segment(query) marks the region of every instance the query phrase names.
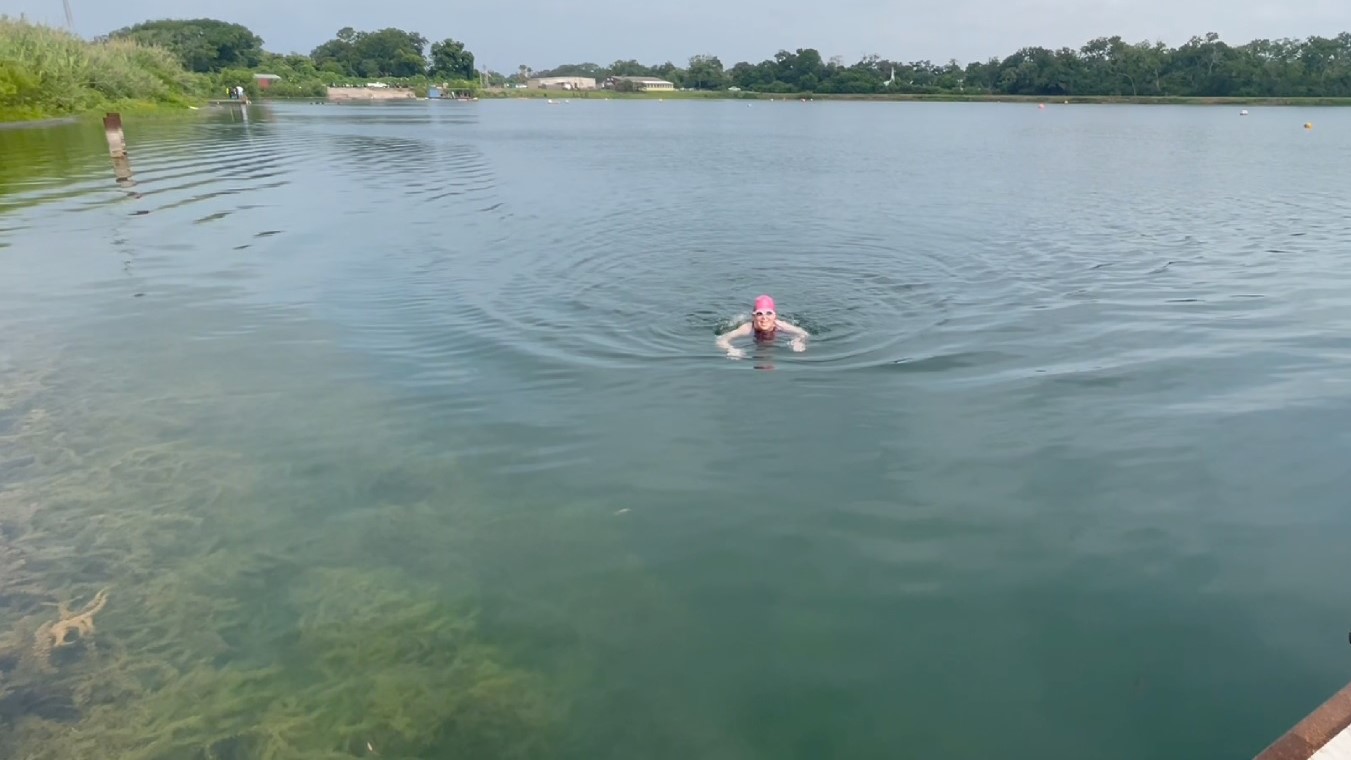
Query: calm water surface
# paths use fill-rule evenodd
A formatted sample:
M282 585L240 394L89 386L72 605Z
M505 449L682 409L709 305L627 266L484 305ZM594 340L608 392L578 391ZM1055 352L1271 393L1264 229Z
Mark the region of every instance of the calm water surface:
M400 595L473 606L477 639L499 650L502 666L538 677L564 727L531 756L572 758L1251 757L1350 678L1351 501L1351 110L1227 108L757 102L615 102L574 100L375 106L272 105L127 128L134 182L117 184L97 125L0 134L0 482L1 538L28 561L23 589L0 588L0 631L18 653L56 602L113 586L90 649L66 647L49 675L0 698L0 718L18 737L71 733L136 710L137 692L60 687L114 676L124 658L162 658L161 678L215 679L320 653L292 646L312 629L338 630ZM769 346L730 362L712 344L763 291L815 335L804 354ZM415 702L442 726L406 756L500 756L466 753L446 726L487 702L475 693L449 718L435 712L451 693L393 688L385 703ZM334 756L366 756L419 729L366 708ZM368 687L306 670L319 712ZM277 701L232 712L245 734ZM196 686L182 709L212 712L211 688ZM26 673L17 654L0 658L0 682ZM377 634L417 643L428 635L407 625ZM441 668L431 647L397 661ZM376 684L393 666L362 655Z

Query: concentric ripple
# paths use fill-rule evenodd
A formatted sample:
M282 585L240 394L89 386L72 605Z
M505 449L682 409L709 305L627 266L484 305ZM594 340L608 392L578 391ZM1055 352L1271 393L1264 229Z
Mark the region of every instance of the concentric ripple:
M1242 281L1273 234L1265 200L1230 188L1203 201L1224 236L1197 237L1193 192L1181 181L1161 188L1146 178L1184 171L1169 154L1146 154L1136 160L1146 169L1107 187L1093 178L1124 169L1121 144L1099 153L1110 131L1066 132L1023 124L1003 134L973 123L929 124L980 140L979 160L998 162L1000 172L946 172L942 160L919 159L897 142L890 128L917 136L902 110L871 109L867 116L891 127L859 130L850 108L785 119L782 106L734 111L734 104L607 107L578 101L558 110L512 103L512 116L472 142L493 168L494 193L512 199L511 222L492 232L491 242L455 249L452 263L435 286L450 326L498 349L563 363L601 368L663 367L670 361L715 359L712 336L746 318L751 298L764 291L777 297L783 315L816 335L805 354L778 352L780 361L810 371L955 368L976 379L1028 371L1027 358L1050 330L1091 365L1107 362L1101 330L1086 328L1079 319L1136 319L1166 313L1209 292L1210 301L1253 292ZM1214 340L1209 313L1192 310L1186 318L1196 340ZM1345 202L1325 198L1285 202L1290 220L1306 220L1313 205ZM447 192L474 183L474 175L445 162ZM756 139L721 139L722 131L752 129ZM1231 255L1215 260L1215 246L1232 242ZM1307 234L1338 235L1336 228L1314 226ZM1057 149L1074 156L1075 164L1056 162ZM1149 137L1168 146L1168 134ZM940 121L960 112L938 111Z
M754 295L774 294L784 316L814 333L806 354L774 350L780 362L804 371L961 369L988 381L1035 370L1026 361L1049 330L1073 350L1073 365L1110 366L1100 319L1174 324L1195 344L1223 352L1235 310L1260 320L1265 279L1303 252L1345 242L1336 192L1253 194L1231 180L1239 169L1187 168L1173 135L1157 131L1139 136L1153 151L1122 145L1115 130L1012 117L1003 131L954 109L909 110L840 105L828 110L790 104L607 104L576 101L555 109L541 103L417 103L366 107L298 106L214 112L189 128L134 123L129 129L134 183L114 184L97 128L78 131L79 151L48 133L3 137L26 152L28 171L7 165L1 248L28 230L24 209L39 206L92 214L57 235L77 238L106 228L103 211L159 221L116 224L114 239L134 272L211 271L223 279L296 277L250 259L184 258L176 230L196 226L219 236L209 247L234 254L267 253L275 265L305 251L335 267L306 279L311 298L325 291L351 300L324 308L349 322L362 345L432 357L449 367L470 350L529 356L564 366L634 369L717 358L712 336L746 319ZM928 158L905 146L911 144L943 146ZM934 142L921 129L949 132L951 140ZM988 173L961 162L975 160L1000 166ZM973 146L967 156L952 148L964 139Z

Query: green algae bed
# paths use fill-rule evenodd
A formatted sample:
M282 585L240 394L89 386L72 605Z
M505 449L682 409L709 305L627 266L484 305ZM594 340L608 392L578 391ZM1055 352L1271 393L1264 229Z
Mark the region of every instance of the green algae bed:
M99 379L34 350L0 378L0 756L40 760L81 757L169 760L268 758L521 758L557 756L569 703L557 667L525 666L481 631L474 552L502 545L466 497L469 489L451 465L371 463L382 471L326 476L248 449L250 429L230 429L232 417L287 414L242 389L240 380L178 376L172 389L115 387L116 368L105 366ZM382 494L351 493L372 483L388 485ZM369 505L355 510L333 510L338 499ZM295 409L294 393L276 403ZM278 428L270 436L306 435ZM344 397L352 409L365 402Z
M173 55L161 49L146 47L127 41L87 42L65 31L0 16L0 122L22 122L91 114L111 109L130 113L182 109L203 103L212 85L208 78L187 72Z

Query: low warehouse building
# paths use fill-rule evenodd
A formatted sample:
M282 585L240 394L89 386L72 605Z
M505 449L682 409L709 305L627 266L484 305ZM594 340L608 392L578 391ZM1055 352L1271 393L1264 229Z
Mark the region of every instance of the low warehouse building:
M637 91L641 92L652 91L671 91L676 88L672 82L655 77L639 76L612 76L606 80L606 87L621 91Z

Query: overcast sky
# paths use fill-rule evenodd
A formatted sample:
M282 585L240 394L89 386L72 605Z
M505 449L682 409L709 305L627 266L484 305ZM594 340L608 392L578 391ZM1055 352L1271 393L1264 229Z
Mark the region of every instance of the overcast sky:
M633 58L650 65L669 60L683 66L692 54L717 54L728 67L741 60L756 62L772 57L778 49L815 48L826 58L840 54L848 64L873 53L895 60L970 61L1008 55L1023 46L1078 47L1094 37L1120 35L1129 42L1160 40L1173 47L1213 30L1232 45L1258 38L1329 36L1351 30L1351 0L929 0L923 3L876 0L684 0L636 3L613 0L513 0L473 4L426 0L237 0L209 3L186 0L71 0L77 33L89 37L152 18L210 17L243 24L262 37L266 49L276 52L308 52L346 26L366 31L391 26L418 32L433 42L450 36L465 43L480 66L508 73L523 63L539 71L564 63L605 63ZM0 12L54 25L65 25L61 0L0 0Z

